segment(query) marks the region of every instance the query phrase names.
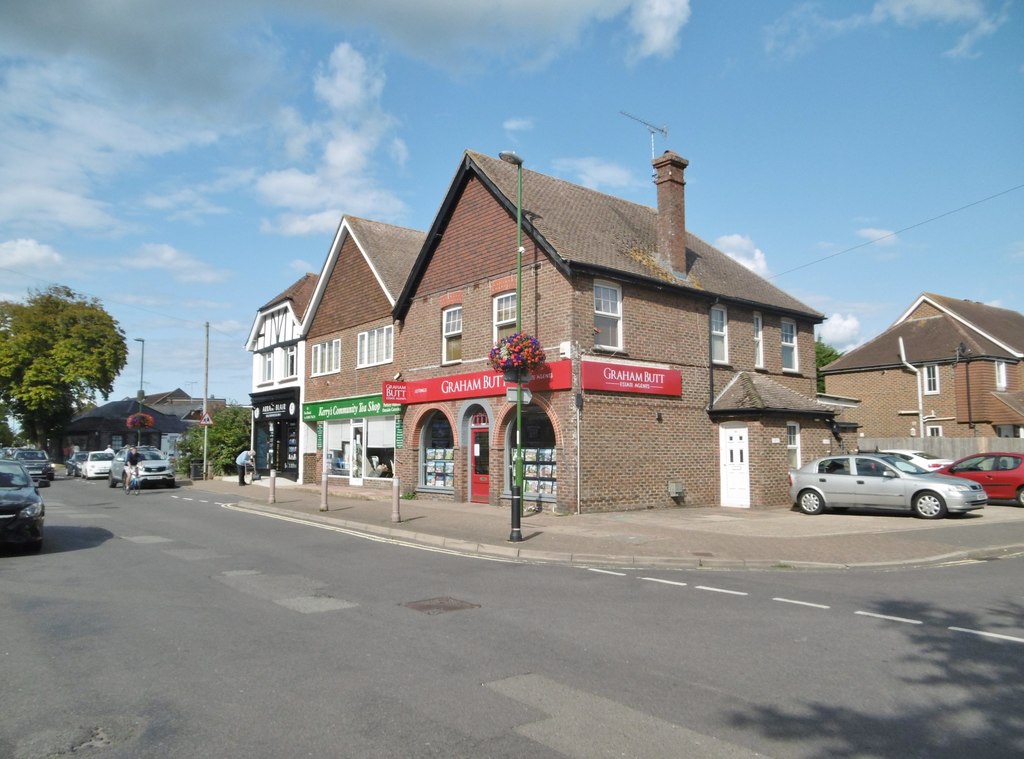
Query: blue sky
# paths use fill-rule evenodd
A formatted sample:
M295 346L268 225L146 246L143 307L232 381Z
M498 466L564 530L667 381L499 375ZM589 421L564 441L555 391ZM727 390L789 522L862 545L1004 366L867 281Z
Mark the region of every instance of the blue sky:
M465 149L519 152L529 168L651 206L651 132L623 111L669 132L654 135L654 151L673 150L687 158L687 221L689 228L829 317L820 330L826 342L845 350L883 331L924 290L1024 311L1024 4L1014 0L741 1L737 0L330 0L179 2L148 0L4 0L0 47L0 299L21 300L32 290L59 283L100 300L126 331L131 355L111 398L135 396L142 368L147 393L181 388L201 396L204 378L204 323L210 323L209 392L247 403L252 361L242 347L257 309L307 271L319 272L340 217L350 214L419 229L428 228Z

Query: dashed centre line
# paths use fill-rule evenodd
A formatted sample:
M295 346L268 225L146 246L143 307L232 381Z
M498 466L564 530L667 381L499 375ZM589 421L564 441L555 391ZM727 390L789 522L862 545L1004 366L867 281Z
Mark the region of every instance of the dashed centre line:
M1024 643L1024 638L989 632L951 626L947 629L957 632L962 632L990 638L1020 643Z
M688 583L661 579L662 578L644 577L638 578L646 581L682 587L686 587Z
M726 594L741 596L748 596L749 594L745 592L738 591L710 586L697 585L699 586L695 586L697 589Z
M891 621L909 624L924 624L921 620L910 619L864 611L859 611L853 612L858 615Z
M802 601L780 597L775 597L771 600L779 602L827 610L831 608L830 606L826 605Z

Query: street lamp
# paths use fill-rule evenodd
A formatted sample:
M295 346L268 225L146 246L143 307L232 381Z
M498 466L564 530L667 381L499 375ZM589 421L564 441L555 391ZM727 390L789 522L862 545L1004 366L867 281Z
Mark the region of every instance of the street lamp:
M141 338L134 338L134 340L141 343L140 374L140 384L137 398L138 400L138 412L141 414L143 410L144 388L143 390L144 370L144 359L145 339ZM141 431L142 429L141 425L138 429L137 445L141 445Z
M524 478L522 443L522 404L523 394L521 370L517 372L516 393L516 457L514 467L514 482L511 489L511 532L509 538L509 542L521 542L523 538L521 532L521 507ZM522 171L523 159L513 151L503 151L498 154L501 160L516 166L517 170L517 240L516 263L516 333L522 333L522 255L524 251L522 243Z

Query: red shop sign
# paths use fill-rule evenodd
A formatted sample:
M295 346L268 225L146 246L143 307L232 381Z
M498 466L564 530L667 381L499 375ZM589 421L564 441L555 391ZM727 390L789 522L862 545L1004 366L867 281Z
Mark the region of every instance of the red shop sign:
M680 396L682 391L681 371L642 365L616 364L594 361L582 361L582 389L627 393Z
M382 387L382 398L384 403L411 404L504 395L507 387L515 387L510 383L506 383L502 374L489 370L485 371L406 382L383 382ZM572 387L572 361L568 359L545 364L532 375L532 380L525 385L533 392L568 389Z

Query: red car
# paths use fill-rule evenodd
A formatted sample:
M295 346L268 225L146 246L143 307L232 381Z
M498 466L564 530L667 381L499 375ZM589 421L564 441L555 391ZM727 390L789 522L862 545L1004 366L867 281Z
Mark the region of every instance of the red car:
M1005 452L990 452L976 454L962 458L935 471L942 474L952 475L972 480L981 484L990 500L1014 500L1019 505L1024 506L1024 454Z

